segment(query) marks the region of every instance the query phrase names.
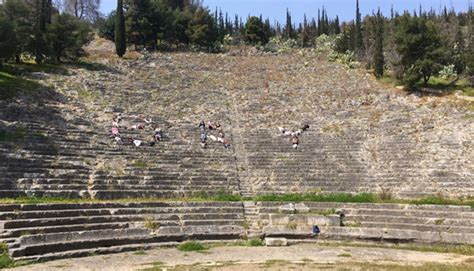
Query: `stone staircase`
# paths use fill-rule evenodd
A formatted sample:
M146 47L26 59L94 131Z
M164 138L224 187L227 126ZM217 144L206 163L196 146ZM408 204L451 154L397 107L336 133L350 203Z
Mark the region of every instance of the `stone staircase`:
M141 249L170 244L190 239L207 240L227 240L238 239L245 234L243 224L244 218L242 204L226 202L221 203L211 202L188 203L182 202L144 202L142 203L92 203L74 204L0 205L1 232L1 241L7 243L12 257L16 259L27 260L50 259L85 256L97 253L107 253Z

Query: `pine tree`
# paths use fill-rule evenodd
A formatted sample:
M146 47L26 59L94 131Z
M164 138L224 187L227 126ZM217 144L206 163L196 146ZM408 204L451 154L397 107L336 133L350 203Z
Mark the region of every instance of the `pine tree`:
M379 8L377 13L375 17L375 44L374 57L375 75L376 77L380 77L383 76L384 70L384 58L383 51L384 29L384 19Z
M150 0L126 0L125 3L127 7L127 12L125 16L126 34L127 38L130 43L135 45L135 50L137 45L145 45L149 40L155 40L150 38L153 37L153 32L152 25L149 18L150 4Z
M115 27L115 42L116 52L119 57L121 57L125 54L126 50L126 40L125 25L125 21L123 11L123 0L117 0L116 20Z
M31 46L33 49L33 53L35 56L35 63L42 63L45 57L49 52L48 44L46 39L47 25L51 22L52 4L51 0L36 0L34 5L35 15L36 21L35 22L34 33Z
M11 57L15 54L15 37L16 39L15 33L14 26L12 22L7 20L3 18L0 18L0 68L2 67L3 59L7 59Z

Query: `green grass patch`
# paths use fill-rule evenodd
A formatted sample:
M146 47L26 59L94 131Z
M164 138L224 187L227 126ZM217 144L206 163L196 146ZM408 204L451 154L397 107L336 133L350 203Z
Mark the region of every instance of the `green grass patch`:
M4 63L2 70L6 71L6 72L11 74L20 75L26 73L41 72L46 73L63 74L67 74L68 70L64 67L58 66L59 65L48 64L44 63L40 64L25 62L17 64L18 63Z
M263 240L262 240L258 238L255 238L247 240L246 245L247 246L251 247L264 246L264 244Z
M135 161L133 165L133 166L137 168L144 169L148 167L148 164L147 166L146 162L139 160L137 161Z
M140 256L147 255L147 252L143 250L140 250L136 251L132 254L135 255Z
M32 92L42 86L35 82L19 77L14 76L10 74L4 72L0 72L0 100L8 100L12 99L17 96L20 91L27 92Z
M403 84L399 81L399 80L392 76L385 74L383 77L377 78L378 81L382 83L394 86L398 86Z
M474 93L474 88L470 86L466 79L461 78L461 79L452 84L452 80L448 80L438 77L434 76L432 77L431 77L427 85L428 88L445 91L461 90L466 95L468 95ZM422 86L421 82L420 84L420 88Z
M208 249L208 248L199 242L195 241L187 241L177 246L177 249L180 251L186 252L197 251L203 251Z
M294 202L302 202L306 201L311 202L353 202L355 203L360 202L369 203L373 202L374 203L378 201L376 194L367 193L353 194L345 193L325 194L317 193L312 194L276 194L260 195L255 197L253 201L271 201Z
M26 135L26 130L23 128L16 128L15 130L11 131L0 131L0 141L14 141L24 139Z
M4 243L0 243L0 269L9 267L13 266L14 262L10 257L8 253L8 248L6 244Z
M107 200L93 199L85 198L75 199L55 197L37 197L33 196L13 198L4 198L0 199L0 204L29 204L52 203L83 203L106 202L121 202L125 203L134 202L167 202L171 201L192 202L239 202L244 201L295 202L330 202L353 203L392 203L405 204L428 205L460 205L474 207L474 198L460 199L446 199L440 196L432 196L424 198L411 200L398 199L382 200L375 194L367 193L351 194L345 193L327 194L319 193L297 194L285 194L279 195L275 194L261 195L250 198L244 198L239 195L232 194L226 191L219 191L215 194L211 195L204 191L195 192L191 197L150 198L130 198ZM322 215L335 214L334 208L309 212Z
M474 208L474 200L473 198L463 199L448 199L441 196L428 196L423 198L419 199L405 201L405 203L407 203L419 205L468 205L472 207L470 208Z
M78 96L82 99L86 101L96 101L99 97L98 93L92 91L84 90L86 89L82 89L78 91Z
M288 160L289 158L289 156L282 154L277 154L275 158L277 159L275 160L282 160L280 161Z

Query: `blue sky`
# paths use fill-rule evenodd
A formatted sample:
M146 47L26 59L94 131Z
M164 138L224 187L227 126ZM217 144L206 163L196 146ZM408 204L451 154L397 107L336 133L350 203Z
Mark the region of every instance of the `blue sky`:
M343 20L353 20L355 12L355 0L204 0L204 5L209 7L213 12L216 7L220 7L225 14L226 10L233 19L234 13L245 18L249 15L258 15L263 14L264 19L269 17L273 23L276 20L284 23L285 20L287 6L292 14L293 21L298 22L303 21L303 15L306 13L308 17L317 17L317 10L324 5L331 19L337 15ZM439 10L445 5L449 7L453 7L457 11L467 10L470 2L474 4L474 0L360 0L360 8L363 15L368 14L375 10L380 6L384 14L388 16L392 5L398 11L418 9L421 3L423 8L429 10L432 6L435 10ZM116 0L102 0L102 12L107 13L114 9L116 5Z

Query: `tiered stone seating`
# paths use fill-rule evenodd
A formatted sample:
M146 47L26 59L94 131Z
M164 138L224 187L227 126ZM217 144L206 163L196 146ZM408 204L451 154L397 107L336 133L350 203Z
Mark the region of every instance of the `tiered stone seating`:
M239 239L244 232L243 225L243 208L242 203L184 202L145 202L143 203L92 203L74 204L0 205L1 235L1 241L8 243L11 256L17 259L31 260L36 259L52 259L68 257L86 256L95 253L106 253L148 248L171 242L177 242L189 239L222 240Z
M165 139L152 147L148 146L136 147L132 145L117 146L110 137L106 127L91 127L87 130L70 125L60 128L48 128L32 123L25 128L29 135L22 142L23 157L5 154L14 149L14 143L1 143L1 147L6 151L0 165L7 174L1 176L3 181L0 194L5 197L15 197L21 195L50 196L72 198L98 198L102 199L125 198L178 197L220 193L238 193L238 180L232 151L225 151L220 144L211 144L204 150L199 147L199 130L191 125L170 131L165 131ZM144 136L137 131L128 130L125 136ZM108 168L109 161L116 161L117 169ZM147 132L153 134L152 130ZM40 137L35 135L46 135Z
M439 194L462 196L470 196L474 191L472 184L472 173L462 174L453 166L440 169L436 166L424 170L432 172L428 178L420 171L417 165L424 165L422 154L416 154L411 141L407 138L403 139L398 137L386 138L384 144L379 145L377 151L372 155L381 156L374 159L367 149L366 144L368 139L355 131L336 134L321 133L318 128L305 132L301 138L298 150L292 148L288 137L281 137L277 130L260 130L249 134L242 143L246 151L248 167L247 175L243 176L243 180L255 194L274 193L302 193L316 191L339 193L371 192L376 193L387 191L393 195L402 198L413 198ZM455 160L444 162L454 165L461 162ZM381 164L387 167L374 168Z
M293 205L289 208L287 203L267 202L257 203L258 214L260 222L260 230L264 236L283 236L296 239L310 237L313 225L319 225L321 229L320 238L341 239L354 239L403 242L442 243L461 244L474 244L474 213L469 206L408 205L404 204L333 203L312 203L308 202ZM340 217L339 222L334 221L335 217ZM287 221L286 225L280 221Z

